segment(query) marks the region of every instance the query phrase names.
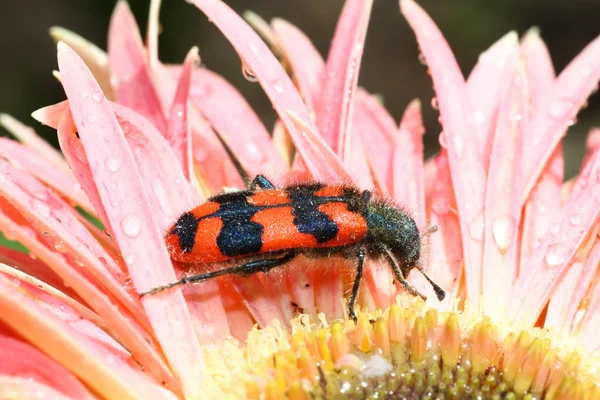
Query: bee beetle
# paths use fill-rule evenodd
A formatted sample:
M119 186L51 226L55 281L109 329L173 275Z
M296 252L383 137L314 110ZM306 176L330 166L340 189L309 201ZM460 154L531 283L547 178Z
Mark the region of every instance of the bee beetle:
M432 286L440 302L446 293L425 274L419 262L421 254L421 235L413 219L403 210L383 200L373 198L369 190L360 191L352 186L315 183L296 184L278 190L265 176L257 175L247 190L220 194L210 197L207 202L180 216L165 238L172 260L183 263L214 263L237 260L247 261L238 265L183 278L178 281L154 288L140 295L153 294L179 285L202 281L224 275L233 274L246 277L258 272L266 273L289 262L299 254L310 256L325 256L335 254L357 259L356 274L347 306L349 316L356 321L355 304L363 272L365 258L385 258L396 280L412 295L427 299L405 280L412 268L417 268ZM260 255L260 260L251 258Z

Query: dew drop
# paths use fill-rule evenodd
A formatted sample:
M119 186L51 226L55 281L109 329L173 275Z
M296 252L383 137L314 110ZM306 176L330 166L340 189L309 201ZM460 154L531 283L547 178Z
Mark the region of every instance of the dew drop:
M135 256L132 254L130 254L126 256L124 260L127 265L131 265L135 263Z
M442 148L447 148L447 146L446 137L444 132L441 132L439 136L439 143Z
M116 172L120 169L121 161L120 159L111 156L105 159L105 167L106 167L108 171L115 173Z
M548 112L549 116L554 119L558 119L564 117L567 112L571 107L572 103L567 101L561 100L556 100L549 105Z
M242 73L245 79L250 82L254 82L253 83L258 81L257 77L256 77L254 72L250 67L245 64L242 64Z
M92 95L93 102L100 103L103 101L104 97L104 95L102 91L95 91Z
M569 221L572 225L576 226L581 224L583 221L582 215L578 213L574 213L569 216Z
M439 198L434 201L432 205L432 210L438 215L443 215L447 214L450 210L450 203L448 199L446 198Z
M458 136L457 136L453 138L453 142L455 153L456 151L457 156L461 157L463 153L464 147L464 142L462 138Z
M569 247L564 244L560 243L556 243L549 246L545 256L545 260L548 265L553 267L558 266L566 262L569 256L570 251Z
M33 209L34 213L44 218L48 217L50 214L50 210L47 204L39 200L39 199L34 198L30 200L30 204Z
M54 249L58 252L63 253L67 252L67 248L63 240L58 240L54 245Z
M512 241L513 236L514 224L512 220L509 216L503 216L495 219L493 223L492 230L494 240L501 252L505 253Z
M90 115L87 117L87 121L90 123L92 123L96 122L97 118L95 115Z
M480 213L469 225L469 232L472 238L478 241L482 241L484 236L485 226L484 218L483 217L483 213Z
M273 86L274 90L279 94L283 94L284 93L284 89L283 82L280 80L278 79L274 81Z
M431 101L431 105L433 109L438 110L439 110L439 102L437 98L438 97L433 97Z
M124 234L130 237L134 238L139 236L141 229L141 222L138 216L133 214L131 214L126 216L122 219L120 224Z
M487 119L486 115L480 110L478 110L474 112L472 116L472 120L474 124L479 125L483 124Z
M422 52L419 52L418 56L418 60L421 64L426 66L427 64L426 58Z
M83 98L87 98L89 96L89 92L87 90L83 90L81 93L81 95Z

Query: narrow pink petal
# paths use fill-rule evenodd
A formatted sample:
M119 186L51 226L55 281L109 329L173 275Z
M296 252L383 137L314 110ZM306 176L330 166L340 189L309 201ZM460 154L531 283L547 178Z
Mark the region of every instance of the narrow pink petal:
M0 154L14 164L26 170L47 185L52 187L63 195L70 201L79 206L92 215L95 215L95 210L87 198L81 187L70 170L66 171L49 162L32 150L11 140L4 138L0 138Z
M80 90L97 91L97 85L92 76L75 53L63 43L58 44L58 58L64 86L70 105L93 176L98 195L102 202L109 209L107 222L123 254L137 291L146 291L154 287L174 281L175 277L167 250L148 200L144 185L127 142L108 101L97 102L90 98L81 98ZM200 398L202 377L204 376L202 356L181 291L175 289L157 295L144 298L142 302L159 341L172 369L181 382L184 393L191 399ZM96 118L95 123L88 122L91 115ZM116 200L118 207L110 206Z
M0 361L0 375L6 375L26 379L32 382L45 385L56 390L64 395L74 399L94 399L94 397L78 379L66 369L44 353L29 344L15 339L0 335L0 347L2 350L2 358Z
M293 75L298 84L299 90L303 97L306 104L311 111L315 111L322 91L321 78L325 63L318 51L307 36L299 29L290 23L281 19L275 18L272 22L273 29L277 36L278 42L290 65L293 71Z
M94 44L77 34L62 27L51 27L49 33L56 42L63 41L76 51L78 55L82 58L98 82L102 90L109 99L114 99L114 95L112 86L110 82L110 70L108 62L108 56L105 51L101 49Z
M559 143L532 192L524 208L522 225L523 229L521 237L520 271L523 271L530 267L527 260L534 252L549 231L552 221L560 214L561 204L561 192L564 171L563 148Z
M240 93L222 77L204 68L200 68L193 71L192 86L190 95L194 105L209 122L241 163L248 174L252 177L260 173L265 173L276 178L284 173L286 169L282 159L275 149L268 132L254 111Z
M590 289L588 296L589 301L586 308L584 316L578 328L578 337L583 344L584 348L591 354L599 349L600 349L600 335L597 334L600 330L600 279L596 279L595 283Z
M525 71L519 67L517 58L511 58L512 75L508 80L507 92L503 93L492 143L485 199L485 208L484 249L482 269L482 290L485 295L484 311L489 315L501 315L504 303L496 300L507 298L518 273L517 256L519 249L517 231L521 213L521 199L512 195L514 176L517 172L514 167L514 159L517 148L518 137L523 134L525 121L528 111L529 99L527 89Z
M589 132L587 137L586 144L586 148L584 156L581 164L580 171L583 171L596 151L600 149L600 128L592 128Z
M419 45L429 66L439 104L450 169L459 216L464 257L465 279L468 299L476 310L478 307L481 294L481 282L482 236L484 206L485 170L479 155L477 142L472 138L480 136L476 133L476 127L469 124L466 118L471 112L463 77L450 48L437 27L426 13L412 0L400 0L401 10L416 34Z
M371 298L364 299L373 303L378 309L384 309L394 303L396 295L398 294L398 289L394 284L395 280L388 264L384 262L377 262L373 261L369 263L369 268L365 269L364 282L367 284L360 288L368 289L366 294ZM350 263L350 269L352 272L352 277L356 266L356 260L352 260L355 262Z
M292 295L292 299L299 308L301 312L309 315L316 321L317 315L315 304L313 274L307 266L311 262L300 256L291 262L287 268L289 272L287 276L288 286L289 290Z
M14 135L17 139L28 147L32 149L52 164L65 171L69 171L69 167L62 155L47 142L36 134L33 129L20 123L19 121L6 114L0 114L0 124L6 129Z
M292 166L292 163L294 154L294 150L293 144L288 134L280 120L277 120L274 125L272 136L273 145L280 155L288 168Z
M572 331L576 322L576 315L579 309L581 303L594 281L596 277L597 268L600 263L600 242L596 242L591 252L584 262L575 261L569 268L565 275L562 279L556 291L550 300L548 309L545 320L544 327L551 327L568 336Z
M151 344L152 338L143 331L135 320L118 308L105 293L85 278L82 271L78 271L69 264L63 255L57 252L51 251L33 236L27 233L30 228L16 224L4 214L0 214L0 226L4 230L10 227L14 230L14 237L25 246L34 254L51 268L95 311L102 317L110 330L135 356L139 363L145 367L147 371L160 381L168 382L169 386L173 387L174 383L167 368L162 361L157 351ZM1 187L3 196L7 195L6 188L12 184L5 182ZM13 188L10 193L16 193ZM30 210L20 210L26 213Z
M243 278L234 276L230 279L235 289L240 295L243 300L245 305L259 325L263 328L273 322L273 320L277 320L286 325L289 320L285 318L283 311L279 303L279 297L276 289L270 285L266 285L264 280L259 275Z
M346 135L350 134L349 129L352 119L352 113L353 101L356 90L364 44L373 1L369 0L346 0L342 13L339 19L325 67L321 83L322 87L320 98L316 109L318 129L326 143L339 155L344 158L352 142L346 139Z
M68 397L50 386L25 378L2 375L0 375L0 398L7 399L32 400L38 400L41 396L55 400L71 400L79 398L77 397ZM92 399L95 397L87 397Z
M598 182L598 173L600 169L600 152L596 152L582 173L578 177L571 193L561 209L561 214L555 218L550 231L528 261L530 267L519 276L514 286L510 304L510 310L513 316L527 324L533 324L541 311L556 289L574 257L590 231L596 224L600 215L600 186Z
M521 44L521 53L525 63L530 96L533 110L538 113L544 104L546 96L552 88L553 83L555 79L555 73L552 61L548 50L545 44L541 38L537 29L533 28L528 31L524 37Z
M174 97L170 112L166 137L177 158L185 176L189 180L193 175L193 171L191 147L191 134L188 117L188 99L190 95L191 78L193 69L200 59L198 53L198 48L195 47L191 49L186 57Z
M517 159L522 170L520 187L523 192L523 200L528 197L540 174L559 141L564 135L569 124L572 124L576 114L596 87L600 78L600 35L586 47L560 74L545 97L543 102L532 116L528 129L527 141L521 145L531 150L519 160Z
M251 69L273 104L275 109L291 136L293 141L305 164L315 179L326 180L338 179L340 175L339 170L345 170L339 161L333 165L335 158L326 157L306 140L305 133L291 117L290 112L297 116L296 121L303 121L310 131L315 133L316 129L310 118L309 111L290 79L275 57L254 31L232 10L223 1L201 0L190 0L200 9L219 27L232 44L242 59L247 68ZM346 178L348 174L344 174L341 178Z
M342 300L344 297L344 289L340 272L341 269L347 269L346 260L341 260L330 257L327 261L328 265L324 265L319 268L315 268L312 272L313 275L312 280L314 287L315 305L318 313L324 313L329 320L334 319L339 319L343 318L346 312L346 308Z
M160 19L159 21L160 14L161 0L151 0L150 4L147 28L146 37L146 45L148 56L148 62L150 70L155 71L159 63L158 46L158 37L160 33Z
M359 188L366 189L372 189L380 187L375 184L370 163L365 152L365 147L361 138L355 133L349 133L346 139L349 143L347 151L345 154L344 164L351 175L354 179L353 180Z
M503 96L510 84L510 80L513 76L513 68L518 57L518 35L514 32L510 32L494 44L487 50L479 56L479 60L470 75L467 82L467 91L472 113L468 118L470 123L479 126L475 131L478 135L477 140L481 158L487 166L488 156L492 151L492 144L494 139L496 116Z
M65 110L68 110L68 101L65 100L58 103L41 108L37 110L32 113L32 117L44 125L46 125L56 129L58 126L62 116Z
M108 52L111 71L111 78L117 101L121 104L148 118L157 129L164 135L167 130L167 122L162 105L155 88L152 82L142 41L134 16L125 1L119 1L116 6L110 24L108 36Z
M78 377L93 390L105 398L137 399L143 393L149 398L166 398L148 384L144 384L139 375L106 347L102 346L70 328L68 324L62 321L55 315L38 307L34 301L22 292L4 277L0 277L0 319L32 344L60 363ZM30 329L33 325L37 329ZM85 364L85 368L80 367Z
M422 138L424 130L421 113L421 105L419 100L413 100L406 109L399 128L394 149L392 173L393 179L393 197L410 212L417 223L420 230L426 230L426 224L423 160L423 143Z
M103 329L107 329L104 321L94 312L81 303L84 303L76 293L74 297L66 290L60 287L60 285L53 286L37 277L41 274L31 276L28 271L37 272L31 268L31 263L27 264L20 261L16 262L13 261L14 257L7 259L6 254L0 256L0 271L6 276L10 276L18 279L28 284L37 291L36 297L41 301L40 291L47 295L47 297L54 299L56 303L60 304L59 308L65 309L65 306L71 308L79 318L84 318L89 322ZM47 269L51 271L47 265L37 260L36 261ZM4 254L11 249L1 249ZM6 263L14 265L14 267L7 266ZM26 254L25 257L30 257Z
M429 248L434 250L429 251L428 275L435 278L436 283L449 293L455 293L458 287L463 259L460 225L456 210L456 202L453 192L450 173L448 166L448 156L444 149L439 155L434 158L430 169L435 175L435 184L432 189L430 200L431 207L430 224L438 227L438 231L431 233L429 240ZM430 285L424 284L418 288L422 290L429 296L436 296ZM447 296L441 308L450 308L452 296ZM438 303L434 302L436 308Z

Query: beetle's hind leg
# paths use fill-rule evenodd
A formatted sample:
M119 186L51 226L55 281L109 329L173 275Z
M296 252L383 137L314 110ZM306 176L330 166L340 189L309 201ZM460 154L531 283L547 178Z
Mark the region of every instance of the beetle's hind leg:
M255 176L255 177L252 181L249 186L250 191L256 191L257 188L266 189L274 189L275 187L272 182L269 181L264 175L260 174Z
M146 292L140 293L140 297L153 294L166 290L176 286L203 281L225 275L232 274L247 277L259 272L267 273L274 268L285 264L292 260L297 255L294 251L277 258L264 259L252 261L244 264L228 268L218 270L202 274L184 277L177 281L161 286L152 289Z
M362 278L365 258L366 252L364 248L360 248L358 251L358 263L355 277L353 285L351 294L348 300L348 305L347 303L349 317L357 324L357 318L355 310L355 305L360 285Z

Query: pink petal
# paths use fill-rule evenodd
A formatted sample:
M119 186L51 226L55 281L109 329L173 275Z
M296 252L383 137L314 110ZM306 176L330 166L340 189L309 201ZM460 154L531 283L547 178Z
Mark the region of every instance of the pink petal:
M481 158L486 164L492 151L492 144L494 139L496 116L503 96L510 84L510 80L513 76L513 67L518 56L518 35L514 32L510 32L494 44L486 51L479 56L479 60L468 79L467 90L472 113L469 117L471 123L479 127L474 131L478 134L477 141Z
M533 324L546 303L555 291L571 262L590 231L596 224L600 215L600 186L598 182L598 173L600 169L600 153L596 152L584 170L577 179L572 191L562 208L560 216L556 217L550 231L528 261L530 267L519 276L514 286L510 304L510 311L515 318L522 321L526 324Z
M398 289L394 284L395 280L387 263L371 261L368 265L369 267L365 270L364 281L367 285L361 285L361 289L368 289L363 294L367 295L365 300L372 302L376 308L384 309L395 302L395 298L398 293ZM350 264L350 269L352 272L353 277L356 266L356 261Z
M268 23L257 14L249 10L243 11L243 17L247 22L260 36L273 50L275 54L279 54L279 42L276 36L274 31Z
M15 238L52 269L95 311L102 317L110 330L135 356L138 361L157 379L174 384L166 367L162 361L157 351L151 344L152 340L130 316L111 301L110 297L87 279L83 270L77 270L60 253L51 251L33 236L27 233L29 229L28 226L17 225L14 221L3 215L0 218L0 225L5 229L12 225ZM45 217L47 208L28 206L25 194L10 182L4 182L0 189L0 193L13 204L19 207L24 216L34 219L38 213Z
M110 82L110 70L108 62L108 56L105 51L101 49L94 44L77 34L62 27L52 27L49 31L50 35L56 42L63 41L76 51L76 53L80 56L91 71L107 98L114 99L114 95L112 86Z
M293 144L288 134L280 120L277 120L274 126L272 136L273 145L280 155L288 168L291 167L293 159L294 154L294 150Z
M108 52L114 90L118 102L149 119L152 123L161 133L165 134L167 130L167 122L161 102L152 83L143 45L135 19L125 1L119 1L116 6L110 24L108 38Z
M7 375L24 379L53 388L64 395L74 399L94 399L94 397L76 377L54 360L29 344L1 335L0 336L0 347L2 350L2 358L0 361L0 375Z
M431 226L437 226L439 230L430 234L429 241L429 249L436 249L429 251L428 275L435 278L436 283L450 293L457 293L463 258L460 225L456 210L456 202L453 192L450 173L448 166L448 156L446 151L442 150L440 154L433 159L431 170L435 171L435 181L430 198L431 212L429 219ZM439 306L437 301L431 302L434 306L443 309L451 308L453 296L446 296L446 300ZM435 296L431 286L421 281L418 289L423 291L428 297Z
M394 150L393 167L393 190L394 198L403 205L411 212L420 230L426 229L425 201L423 163L423 145L422 138L424 130L421 114L421 105L419 100L413 100L408 106L401 121Z
M482 271L482 289L485 294L484 312L489 315L501 315L503 303L496 300L508 298L514 281L517 275L518 235L517 231L521 213L521 199L512 195L513 177L517 172L514 167L514 153L520 150L517 147L518 137L523 134L525 119L528 114L528 105L529 99L527 89L525 71L519 67L517 58L512 58L508 61L512 65L513 73L500 105L491 151L485 199L485 235Z
M588 291L593 284L596 277L597 268L600 263L600 242L596 242L591 252L584 261L575 261L569 268L565 275L562 279L555 293L550 300L544 326L553 328L566 335L570 334L575 326L576 322L576 315L582 302Z
M282 159L275 149L268 132L256 114L240 93L230 84L220 76L204 68L198 68L193 73L191 95L192 101L199 111L210 123L241 163L248 174L252 177L260 173L265 173L276 179L284 173L286 169Z
M29 379L0 375L0 396L4 398L10 398L22 400L37 400L41 396L55 400L72 400L75 398L64 396L61 392L57 391L50 386L45 385Z
M171 109L166 137L173 150L183 170L185 177L189 180L193 175L193 170L191 148L191 134L189 126L188 113L188 100L190 93L192 71L194 67L199 61L198 48L194 47L190 51L186 57Z
M21 142L33 150L55 166L65 171L69 171L69 167L62 155L47 142L36 134L33 129L22 124L17 120L6 114L0 114L0 125L1 125L10 132Z
M314 287L314 292L316 309L318 313L324 313L329 320L334 319L340 319L344 317L346 310L345 304L342 302L344 291L341 275L339 271L343 268L347 269L346 261L330 257L327 261L328 265L324 265L320 268L315 268L313 272L312 280Z
M275 109L290 134L295 145L303 159L305 164L315 179L326 180L339 179L343 166L329 155L325 156L305 138L306 131L315 131L314 125L311 121L308 109L289 78L277 60L258 36L241 18L222 1L202 0L191 0L194 4L204 12L222 31L233 45L247 67L251 69L272 102ZM303 132L296 122L301 121L309 128ZM292 119L290 113L297 115L296 121ZM342 178L347 178L347 174L343 174Z
M162 239L162 234L154 217L154 210L149 207L149 201L143 182L122 131L107 101L96 102L92 99L79 96L82 89L92 92L98 89L94 79L76 54L64 44L58 43L58 58L64 86L78 131L90 165L99 198L109 209L107 222L123 254L136 289L140 292L174 281L175 277L167 250ZM199 398L201 389L199 383L204 375L201 354L184 300L179 288L156 295L144 298L142 302L158 339L171 367L181 382L184 393L191 398ZM97 117L96 123L89 123L89 115ZM116 201L120 206L111 208L111 203ZM116 165L119 174L113 173ZM123 182L127 183L126 190Z
M272 22L273 29L276 34L282 50L290 64L293 71L293 75L298 84L299 89L309 110L314 111L319 101L321 90L321 77L325 64L321 56L310 40L303 32L293 25L284 20L276 18Z
M556 80L547 94L540 106L533 115L527 129L528 133L526 142L521 145L531 150L519 160L522 171L519 175L523 177L519 186L523 192L523 200L528 197L540 174L561 138L579 110L596 87L600 78L600 36L587 46L563 71Z
M592 128L589 132L587 137L586 144L586 148L584 156L580 168L580 172L583 171L596 151L600 149L600 128Z
M321 94L316 109L318 129L326 143L343 159L350 146L351 140L345 137L351 133L349 129L352 119L353 100L357 85L363 48L373 1L369 0L346 0L343 10L338 22L324 71Z
M555 77L554 67L547 48L540 36L538 30L534 28L529 30L524 37L521 44L521 53L525 63L530 96L533 110L537 113L541 112L541 108L544 104L546 96L552 88Z
M307 266L311 262L300 256L291 262L287 268L289 272L287 278L289 291L292 295L292 299L302 311L302 313L310 315L313 320L316 320L317 316L315 305L315 300L313 274Z
M223 298L223 303L226 310L230 329L232 337L241 342L245 341L248 337L248 334L256 323L254 318L242 300L239 294L232 286L230 281L222 279L220 288Z
M146 36L146 43L148 58L149 70L155 71L159 64L158 45L158 38L161 29L159 20L160 12L161 0L151 0L150 4L148 22Z
M524 271L531 265L526 261L534 252L549 231L552 221L560 214L561 202L561 189L563 181L564 168L563 151L562 145L559 143L525 205L523 214L521 242L520 271Z
M445 141L458 210L464 254L465 275L467 298L476 310L478 308L481 292L481 282L482 236L484 206L485 170L479 155L478 146L473 137L478 137L475 127L469 125L466 116L470 114L470 107L463 77L449 46L439 30L427 14L412 0L399 0L402 12L417 35L418 42L430 68L437 97L439 102Z
M47 185L52 187L65 196L70 201L79 206L92 215L96 212L70 170L66 171L49 162L30 149L6 138L0 138L0 154L14 164L26 170Z
M36 303L5 278L0 276L0 313L2 320L29 342L34 345L75 374L88 386L103 397L110 398L135 399L144 394L148 398L154 398L161 399L165 397L151 385L149 379L143 378L120 358L104 346L100 345L89 338L77 332L55 315L38 307ZM33 325L37 329L30 329ZM81 368L83 363L86 368Z
M272 286L272 281L268 286L264 278L258 275L243 278L232 276L231 280L235 290L239 293L243 300L246 307L260 326L264 328L275 320L279 321L285 325L290 319L285 317L282 309L279 303L280 297L277 289Z
M589 291L587 309L585 310L585 314L579 326L578 333L578 337L583 344L586 350L591 354L599 349L600 349L600 337L598 333L600 329L600 279L597 279Z

